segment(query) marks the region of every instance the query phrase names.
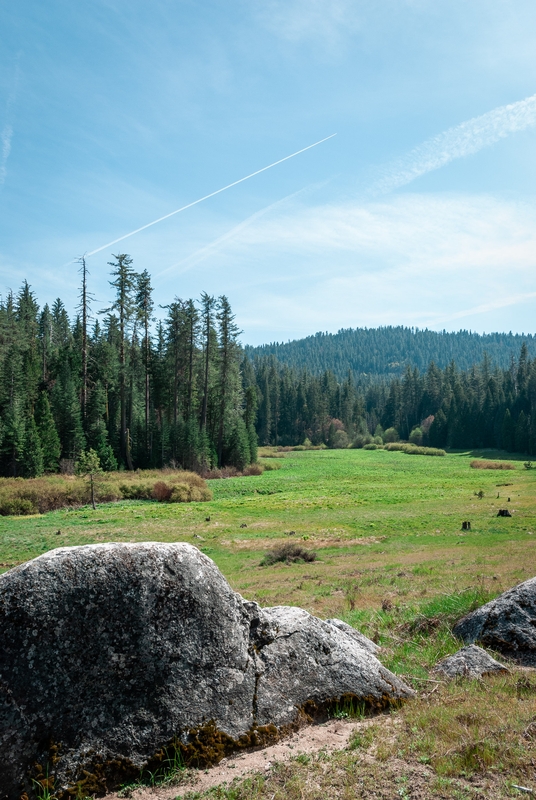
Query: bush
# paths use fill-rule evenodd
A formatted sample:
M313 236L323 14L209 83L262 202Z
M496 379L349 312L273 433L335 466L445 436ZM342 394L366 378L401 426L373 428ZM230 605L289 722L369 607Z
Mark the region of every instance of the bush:
M418 446L422 444L423 437L423 433L422 429L417 425L411 432L409 438L409 442Z
M152 491L152 498L160 502L165 502L170 500L173 492L174 487L170 486L163 481L159 481L154 484Z
M389 451L398 451L413 455L436 456L446 456L446 451L439 448L417 446L408 442L393 442L385 445L385 449Z
M262 474L265 468L259 463L254 463L246 467L243 471L243 476L258 476ZM276 468L280 468L278 464Z
M364 433L358 433L355 437L351 446L355 449L360 449L371 443L372 443L372 436L368 433L362 434Z
M5 500L0 503L0 516L16 516L29 515L38 513L38 509L30 500L19 498L14 498L11 500Z
M185 502L200 502L212 499L212 493L204 486L183 482L169 484L163 481L159 481L154 484L152 492L152 497L160 502L182 503Z
M316 560L317 554L298 545L289 543L280 546L267 553L261 563L261 566L269 566L279 562L283 563L308 562L312 562Z
M332 440L332 447L335 449L343 449L347 448L349 443L349 439L347 433L342 430L337 430L334 434Z
M153 488L152 484L144 483L133 483L129 484L120 484L119 488L123 499L135 500L136 499L146 499L148 500L153 499Z
M383 445L380 445L376 443L370 443L365 445L362 449L367 450L375 450L384 449Z
M434 456L438 457L442 457L446 456L446 451L440 448L428 447L421 446L421 447L414 446L405 451L408 454L413 455Z
M282 465L276 461L269 461L262 463L263 470L266 471L276 471L282 468Z
M186 484L178 484L170 488L170 493L163 500L176 503L184 502L188 502L194 492L199 492L196 486L191 488Z
M400 437L396 428L390 427L384 431L383 438L384 443L391 443L398 442Z
M68 475L51 475L33 479L13 478L0 478L0 515L23 515L46 512L67 507L79 507L87 504L89 500L89 487L83 479ZM168 482L158 481L168 487L170 495L175 484L188 485L188 500L211 500L212 496L203 479L195 473L186 471L166 470L153 470L130 473L106 473L105 479L100 479L95 489L99 502L112 502L125 499L130 500L150 500L155 499L153 494L156 477L165 476Z
M470 467L476 469L504 470L515 470L516 468L514 464L507 462L496 461L482 460L474 460L470 462Z

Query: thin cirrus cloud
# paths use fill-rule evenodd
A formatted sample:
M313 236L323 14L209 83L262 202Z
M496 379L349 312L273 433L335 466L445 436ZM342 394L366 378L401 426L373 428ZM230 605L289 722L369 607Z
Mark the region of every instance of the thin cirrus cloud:
M483 149L512 134L536 126L536 93L524 100L498 107L480 116L475 117L447 130L417 146L404 156L390 163L382 170L382 174L372 187L372 194L384 194L395 190L430 172L441 168L456 159L472 155Z
M275 335L283 339L310 332L312 327L335 330L340 327L371 326L400 323L438 328L450 323L454 328L461 319L475 329L496 328L499 313L502 326L530 329L536 242L536 209L529 203L519 203L486 195L447 194L396 195L384 201L365 204L340 203L312 208L298 202L254 219L221 245L210 260L213 273L236 274L237 307L249 342L261 342ZM271 270L264 272L267 284L253 305L249 299L242 307L242 294L258 280L251 270L252 258L259 253Z
M1 149L0 156L0 188L4 185L7 174L7 165L11 150L13 134L13 126L11 120L13 107L15 103L17 95L20 76L20 70L19 63L21 55L19 52L16 59L15 67L11 91L10 91L6 105L6 120L1 131L0 136Z
M6 123L4 126L0 135L1 146L0 163L0 187L5 183L7 172L7 164L11 149L11 144L13 133L13 129L10 123Z

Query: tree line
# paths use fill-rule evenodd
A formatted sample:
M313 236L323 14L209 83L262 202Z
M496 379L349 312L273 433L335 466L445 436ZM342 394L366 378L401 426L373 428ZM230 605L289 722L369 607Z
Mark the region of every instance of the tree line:
M40 309L36 298L26 281L17 293L10 292L0 302L0 473L5 476L31 477L61 469L71 471L82 453L94 449L104 470L176 466L201 472L228 464L240 469L257 459L257 439L254 425L256 400L255 389L244 390L241 372L242 351L238 341L239 332L228 298L202 294L198 302L176 298L163 308L161 318L156 320L150 274L146 271L136 272L129 254L117 254L110 263L113 298L108 308L94 315L86 261L81 258L79 304L73 321L60 299Z
M254 357L243 370L246 380L255 386L259 402L256 427L260 444L295 445L308 440L313 444L342 447L352 444L362 446L389 430L393 436L440 448L500 448L514 452L536 455L536 358L530 359L527 344L523 342L517 358L512 357L508 366L504 368L494 365L486 353L480 364L461 371L453 361L442 370L432 361L424 372L409 364L401 377L363 381L359 375L355 379L350 371L342 382L329 370L318 376L307 370L282 365L273 357Z
M329 447L362 446L387 435L437 447L466 448L497 448L536 455L536 364L525 341L507 366L499 366L485 353L481 363L462 370L452 361L442 368L431 361L425 370L408 364L401 376L348 372L342 380L331 369L317 375L317 364L296 368L238 343L239 331L228 299L203 293L198 301L175 298L156 315L151 279L147 270L137 273L128 254L119 254L110 262L112 298L108 308L94 314L85 261L81 258L79 303L73 320L60 299L41 308L26 281L17 293L10 292L0 303L0 475L30 477L46 472L71 471L83 452L94 450L103 470L174 467L204 472L216 467L233 466L240 470L257 459L257 443L274 445L323 444Z
M407 366L418 367L423 373L432 361L443 370L453 360L461 370L470 369L473 364L480 363L486 353L493 363L501 367L508 367L512 355L518 356L523 341L527 344L529 355L536 356L536 340L535 336L506 333L480 334L465 330L454 332L424 330L399 326L387 326L376 328L342 329L333 334L320 332L302 339L283 343L273 343L255 347L246 346L245 351L251 359L274 356L280 363L318 375L331 370L339 381L344 381L349 370L356 376L402 376Z

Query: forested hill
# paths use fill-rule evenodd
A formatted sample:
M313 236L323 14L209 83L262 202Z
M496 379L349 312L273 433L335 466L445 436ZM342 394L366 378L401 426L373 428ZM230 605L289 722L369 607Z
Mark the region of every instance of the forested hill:
M342 329L334 334L321 332L303 339L280 343L267 344L258 347L246 346L246 353L251 359L273 355L281 363L319 375L328 370L332 371L339 380L343 380L351 369L355 376L364 373L378 375L398 375L403 373L406 365L416 366L424 372L431 361L441 368L445 367L453 360L462 371L482 361L486 352L492 364L504 368L510 363L512 356L517 357L522 343L526 342L529 355L536 356L536 336L504 333L479 334L463 330L453 333L389 326L377 328Z

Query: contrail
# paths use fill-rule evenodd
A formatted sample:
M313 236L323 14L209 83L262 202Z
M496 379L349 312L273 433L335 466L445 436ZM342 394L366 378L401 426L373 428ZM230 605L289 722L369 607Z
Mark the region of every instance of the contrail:
M222 244L233 238L239 233L263 216L292 199L306 192L311 187L305 187L282 198L270 204L249 216L233 227L215 240L174 264L162 270L154 276L155 280L182 265L186 265L178 274L182 274L200 262L209 254L213 253ZM324 181L318 185L322 186L329 181Z
M292 154L285 157L246 176L223 187L192 202L153 221L142 226L90 252L86 253L86 257L91 256L117 243L177 214L202 202L267 170L292 158L336 136L338 134L333 134L297 151Z
M499 107L489 112L461 123L424 142L399 159L394 161L383 169L383 175L373 186L374 193L387 193L407 184L426 173L440 168L455 159L473 154L486 147L515 132L521 131L536 125L536 94L521 101Z

